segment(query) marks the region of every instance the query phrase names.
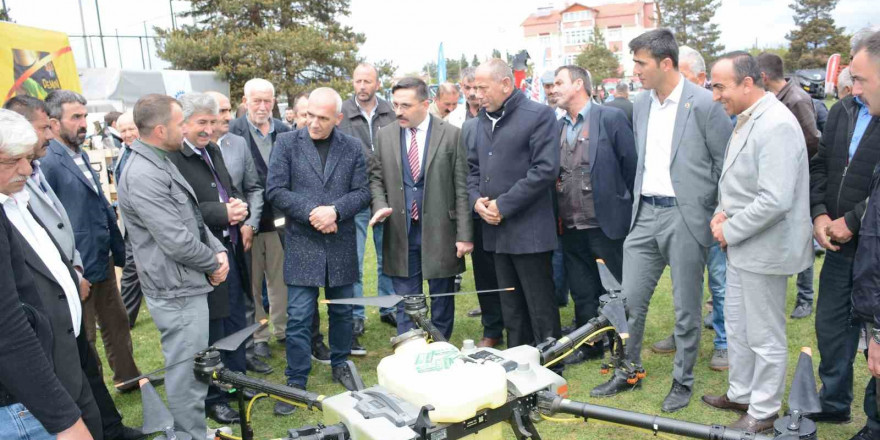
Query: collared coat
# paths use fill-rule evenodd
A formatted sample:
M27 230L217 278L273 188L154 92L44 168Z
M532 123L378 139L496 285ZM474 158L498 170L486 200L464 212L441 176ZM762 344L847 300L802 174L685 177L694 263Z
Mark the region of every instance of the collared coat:
M343 118L338 127L343 133L354 137L360 140L364 154L368 161L373 154L375 137L379 129L396 122L396 114L387 101L377 97L377 105L373 115L371 123L368 123L355 101L356 97L354 96L349 99L344 101L342 108Z
M459 129L435 116L429 114L430 122L426 159L422 172L424 191L420 215L423 232L421 250L423 279L433 279L450 277L465 271L465 259L456 257L456 242L473 242L473 225L467 191L467 160ZM403 166L410 166L403 155L404 131L398 124L391 124L379 130L370 169L370 187L372 195L372 213L384 208L392 208L393 212L384 222L383 257L383 270L388 276L407 277L409 270L408 232L410 224L410 210L406 205L403 178Z
M107 268L112 253L114 266L120 267L124 266L125 252L124 241L117 224L117 216L105 196L94 170L91 168L91 183L85 176L68 153L68 148L55 140L51 140L47 154L41 162L41 166L46 179L65 208L73 228L77 249L80 253L84 271L83 276L93 284L104 281L107 275ZM79 152L86 164L90 163L88 155L83 152Z
M232 133L228 133L222 138L219 146L226 166L233 184L244 197L248 205L249 215L244 224L259 228L260 220L264 203L264 187L260 179L246 140L240 136Z
M369 206L370 199L365 158L359 140L334 129L331 135L331 143L324 168L307 128L280 135L272 152L265 199L285 215L285 241L284 280L289 285L319 287L337 287L353 283L359 279L356 230L354 219L356 214ZM309 218L311 211L318 206L334 206L338 213L336 233L324 234L312 227Z

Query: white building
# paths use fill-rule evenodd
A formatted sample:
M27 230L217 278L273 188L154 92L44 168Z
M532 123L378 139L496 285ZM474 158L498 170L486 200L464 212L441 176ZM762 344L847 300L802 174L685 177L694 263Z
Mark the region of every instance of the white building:
M656 4L651 0L645 0L625 2L615 1L594 1L573 2L561 8L541 8L526 19L521 25L524 32L526 47L536 67L536 73L573 63L591 37L594 27L598 26L604 36L607 47L619 58L623 77L631 77L634 63L628 49L628 44L632 39L648 30L656 28Z

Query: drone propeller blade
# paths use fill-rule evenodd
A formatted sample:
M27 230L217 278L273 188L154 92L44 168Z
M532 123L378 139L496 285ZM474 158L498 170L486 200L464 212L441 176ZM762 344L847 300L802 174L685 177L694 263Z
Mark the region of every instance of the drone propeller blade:
M388 296L365 297L357 298L335 299L328 299L319 301L324 304L344 304L353 305L376 306L386 308L394 307L403 300L403 297L398 295L386 295Z
M143 426L141 430L144 434L148 434L162 432L168 428L174 426L174 420L172 415L165 405L155 388L146 378L141 379L140 388L142 400L143 414Z
M124 388L130 385L143 379L147 379L158 373L160 373L164 371L184 363L193 361L193 357L192 356L183 359L177 362L160 368L143 374L141 375L123 382L116 387L120 388ZM194 352L193 356L196 354Z
M809 347L803 347L801 351L792 381L788 404L789 408L799 410L803 413L816 413L822 410L817 391L817 386L814 374L811 351Z
M490 289L476 291L456 292L450 293L432 294L428 295L428 298L432 298L449 296L464 295L469 295L487 293L502 292L513 291L516 289L513 287L508 287L510 288Z
M628 327L628 322L624 305L622 301L618 299L605 304L600 311L601 314L606 317L615 330L623 340L629 338Z
M262 322L255 323L247 327L221 339L211 345L218 350L223 351L234 351L237 349L249 338L257 331L267 326L267 321L263 320Z
M608 268L605 263L601 258L596 260L600 277L601 283L604 289L609 292L621 292L622 288L621 284Z

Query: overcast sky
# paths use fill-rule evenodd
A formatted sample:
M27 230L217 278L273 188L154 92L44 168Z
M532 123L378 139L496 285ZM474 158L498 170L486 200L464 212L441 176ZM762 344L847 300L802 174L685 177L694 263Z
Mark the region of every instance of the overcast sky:
M351 15L342 20L367 36L360 54L372 61L389 58L399 67L398 75L419 70L426 62L437 59L438 45L443 41L446 58L458 59L464 52L469 62L475 54L481 59L489 55L493 48L514 53L522 48L523 38L521 24L538 6L563 4L557 0L351 0ZM721 41L729 50L750 47L756 44L760 47L773 47L786 43L785 36L794 26L788 0L723 0L714 20L722 30ZM98 34L96 0L5 0L14 20L19 24L65 32L72 36L83 34L78 4L82 3L86 34ZM171 27L171 7L177 12L185 10L190 2L174 0L97 0L100 10L102 28L105 35L144 35L144 21L151 36L152 26ZM156 57L152 41L149 58L137 39L121 39L118 47L115 39L107 38L103 47L108 66L126 68L131 69L168 67ZM852 32L867 25L880 25L880 11L875 0L840 0L833 14L837 24ZM71 44L79 66L86 67L85 46L80 38L71 37ZM95 38L91 45L92 57L98 67L105 66L100 45ZM587 0L586 4L595 4L598 0Z

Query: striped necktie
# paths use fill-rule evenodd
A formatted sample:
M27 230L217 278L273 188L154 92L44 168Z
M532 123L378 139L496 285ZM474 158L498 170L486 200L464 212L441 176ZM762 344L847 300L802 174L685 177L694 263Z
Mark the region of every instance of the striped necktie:
M413 180L414 183L419 181L420 174L420 169L418 153L417 130L416 128L410 128L411 139L408 154L408 159ZM411 216L412 220L417 221L419 220L419 214L418 207L414 199L411 206Z

